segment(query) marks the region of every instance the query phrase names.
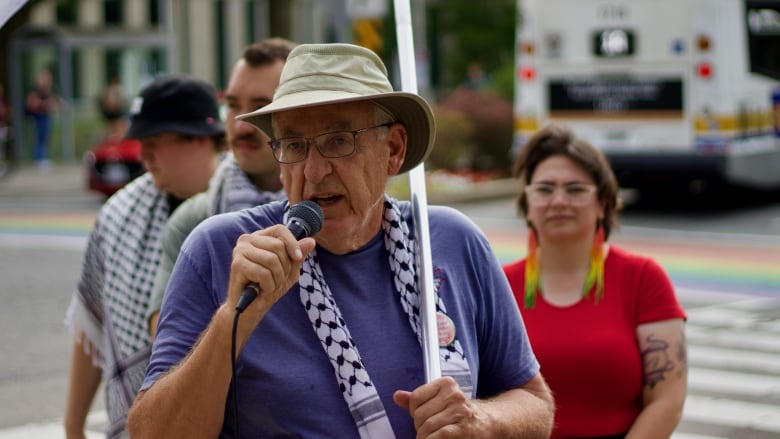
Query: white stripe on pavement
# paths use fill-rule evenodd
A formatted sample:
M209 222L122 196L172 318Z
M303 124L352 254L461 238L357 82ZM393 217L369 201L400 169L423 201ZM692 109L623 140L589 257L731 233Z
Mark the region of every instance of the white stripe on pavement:
M715 398L706 397L689 394L686 398L683 415L683 420L697 422L704 424L736 428L751 428L763 431L780 434L780 409L776 406Z
M733 348L766 352L780 353L780 339L777 335L780 331L780 329L773 331L744 331L731 328L725 329L707 329L703 328L695 322L691 322L689 317L688 329L686 331L686 338L690 345L695 344L699 344L717 346L727 348Z
M692 345L689 338L689 348L688 357L690 365L697 368L736 370L748 373L764 374L772 376L780 376L780 354L752 351L738 351L717 347L711 347L699 345Z
M674 432L670 438L671 439L729 439L729 438L718 436L713 436L703 435L688 433L682 433Z
M694 309L688 312L688 321L693 324L692 329L699 331L727 326L734 329L746 331L751 330L760 330L761 322L757 322L755 314L760 308L760 302L756 302L756 309L750 310L731 308L715 307Z
M29 424L0 430L0 439L65 439L62 419L52 421L31 423ZM107 422L107 415L105 411L98 411L89 413L86 423L88 427L86 434L86 439L101 439L105 437L101 430L103 425Z
M761 375L696 368L691 368L689 372L688 384L689 394L699 391L715 392L765 398L780 398L780 377L776 376ZM775 414L780 415L780 407ZM778 416L778 425L780 425L780 416Z
M0 232L0 246L12 248L58 249L83 251L87 242L87 236L69 236L57 235L35 234L8 233Z

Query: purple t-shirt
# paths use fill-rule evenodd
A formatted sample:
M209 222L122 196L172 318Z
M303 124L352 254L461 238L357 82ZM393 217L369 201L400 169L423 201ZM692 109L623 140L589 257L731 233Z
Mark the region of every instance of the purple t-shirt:
M301 302L296 284L267 314L245 346L238 361L239 416L242 437L322 437L359 438L358 431L337 384L334 372ZM524 384L538 373L539 366L532 352L515 302L503 272L485 237L469 219L456 210L445 207L429 207L430 236L434 279L467 359L478 398L489 397ZM317 253L324 276L341 311L368 372L375 385L396 435L400 438L414 437L414 427L409 413L392 402L393 391L412 390L425 382L422 350L398 299L381 231L377 236L363 248L346 255L336 256L319 247ZM246 210L214 216L198 226L186 240L173 272L163 304L158 332L143 389L150 387L161 375L185 357L225 298L233 247L239 235L283 222L284 202L276 202ZM231 394L227 398L223 434L232 436L234 413ZM412 225L410 203L400 202L402 215Z

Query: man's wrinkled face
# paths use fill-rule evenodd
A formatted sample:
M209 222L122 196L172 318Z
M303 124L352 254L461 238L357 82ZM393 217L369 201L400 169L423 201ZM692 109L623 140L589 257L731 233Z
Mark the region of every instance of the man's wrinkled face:
M385 188L388 177L396 174L403 162L406 146L406 130L401 124L395 123L388 126L362 131L354 136L355 150L351 155L335 158L325 158L315 146L313 140L307 140L308 150L305 159L299 162L282 165L282 179L289 201L294 204L302 200L314 200L322 207L325 217L323 228L316 236L318 243L330 251L339 254L357 249L369 241L380 229ZM297 137L313 138L325 133L340 131L349 132L391 122L392 118L370 102L356 102L304 108L274 114L274 125L276 138Z

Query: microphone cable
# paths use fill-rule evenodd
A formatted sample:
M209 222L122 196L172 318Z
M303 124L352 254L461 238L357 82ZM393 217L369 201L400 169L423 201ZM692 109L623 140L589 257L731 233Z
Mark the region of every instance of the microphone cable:
M319 205L312 201L306 200L290 207L289 214L285 222L288 228L297 240L314 235L321 229L324 219L324 215ZM237 342L237 329L240 315L259 294L259 287L255 284L250 284L243 291L236 305L232 328L230 357L231 365L231 380L230 387L233 394L232 400L234 417L234 438L240 439L240 432L238 406L236 342Z
M231 368L232 372L231 381L231 390L233 395L234 431L234 437L238 439L240 438L239 416L238 412L237 379L236 342L237 336L237 329L240 315L242 311L236 310L233 321L231 336L231 349L230 353L231 357Z

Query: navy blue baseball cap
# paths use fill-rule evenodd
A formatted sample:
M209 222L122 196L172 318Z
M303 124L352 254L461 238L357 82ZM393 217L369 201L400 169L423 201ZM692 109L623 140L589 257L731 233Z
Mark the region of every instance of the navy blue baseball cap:
M125 137L130 138L141 139L168 132L197 136L211 136L224 133L224 126L221 120L214 87L204 81L190 77L177 75L159 77L142 89L139 95L133 100L130 110L130 127Z

